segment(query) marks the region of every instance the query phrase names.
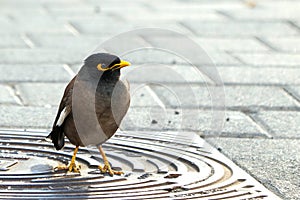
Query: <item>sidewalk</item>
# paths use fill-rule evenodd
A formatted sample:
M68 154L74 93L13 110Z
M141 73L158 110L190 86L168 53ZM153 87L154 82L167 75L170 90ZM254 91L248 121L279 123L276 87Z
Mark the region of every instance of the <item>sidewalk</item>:
M10 0L0 2L0 108L0 129L10 128L15 129L49 129L52 125L60 99L66 84L78 70L82 61L98 44L114 35L137 28L146 27L164 28L180 32L190 37L204 49L215 63L224 83L226 99L226 118L222 134L211 132L209 115L211 107L210 97L203 77L194 77L193 69L177 58L160 56L156 54L142 54L136 59L130 60L134 66L142 63L152 55L157 62L167 65L192 81L192 87L196 92L193 98L185 95L185 83L165 77L165 84L170 90L185 97L182 107L189 115L186 123L178 126L180 118L177 113L177 103L169 92L156 86L141 89L136 93L131 104L131 109L121 129L130 131L141 130L153 131L170 130L193 131L201 134L205 140L214 146L271 191L284 199L300 199L300 90L300 2L291 0L279 1L268 0L250 1L227 0L219 1L195 0L185 1L173 0L157 1L135 0L126 3L122 1L70 0L66 1L54 0L43 0L38 3L34 0L21 1ZM136 43L155 45L157 41L162 42L176 41L177 39L155 34L151 39L144 37L135 38ZM134 89L142 81L163 78L156 72L132 76L129 81ZM162 105L167 111L165 116L160 113ZM150 119L146 114L151 111ZM212 88L217 86L208 83Z

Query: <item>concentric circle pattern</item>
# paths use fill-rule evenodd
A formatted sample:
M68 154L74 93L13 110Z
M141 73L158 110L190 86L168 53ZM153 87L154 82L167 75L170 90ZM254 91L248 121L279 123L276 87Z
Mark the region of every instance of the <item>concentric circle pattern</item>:
M56 151L51 143L45 141L46 131L21 131L1 130L0 135L0 199L7 199L129 199L249 199L278 199L246 173L236 166L232 162L210 146L194 133L182 133L178 134L166 133L157 134L142 132L133 132L119 133L103 146L112 166L125 172L125 176L116 176L112 177L100 174L97 166L103 162L96 148L81 148L78 153L77 160L81 166L81 173L68 173L61 171L53 171L54 167L61 164L69 164L74 146L68 143L62 151ZM189 138L194 138L192 142Z

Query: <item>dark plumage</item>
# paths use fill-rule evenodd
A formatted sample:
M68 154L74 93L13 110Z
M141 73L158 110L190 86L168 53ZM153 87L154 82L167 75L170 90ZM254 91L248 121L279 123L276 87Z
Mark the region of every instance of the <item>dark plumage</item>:
M111 170L102 148L101 144L114 135L128 109L130 101L129 90L126 84L119 80L120 76L120 69L131 64L121 60L116 56L104 53L98 53L92 55L85 59L84 64L79 72L70 82L66 88L58 110L58 113L55 119L52 130L47 138L51 139L56 149L59 150L63 148L64 144L64 135L68 138L70 142L76 146L72 160L68 167L58 167L58 169L67 169L70 171L78 171L75 164L75 157L79 146L84 146L92 144L99 145L99 149L103 157L105 167L98 166L101 171L110 173L111 175L120 173Z

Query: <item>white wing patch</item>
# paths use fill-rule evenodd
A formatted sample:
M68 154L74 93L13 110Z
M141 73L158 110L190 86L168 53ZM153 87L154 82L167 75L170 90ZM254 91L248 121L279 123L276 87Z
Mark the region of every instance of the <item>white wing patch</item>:
M64 122L64 121L69 114L70 113L70 109L68 105L67 107L64 108L60 114L60 116L56 124L56 126L61 126Z

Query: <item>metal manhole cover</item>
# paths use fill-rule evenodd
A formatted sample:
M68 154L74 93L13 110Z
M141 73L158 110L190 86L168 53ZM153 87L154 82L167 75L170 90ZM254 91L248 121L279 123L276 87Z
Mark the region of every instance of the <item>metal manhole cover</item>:
M30 131L21 131L1 130L0 135L0 198L11 199L103 199L206 199L214 200L219 199L279 199L255 180L199 137L192 133L187 133L182 137L176 137L176 143L172 135L160 134L156 136L150 135L144 132L133 132L119 133L103 146L112 165L121 168L126 172L124 176L103 176L98 172L97 167L102 160L96 149L88 148L81 148L78 153L77 159L82 166L81 174L72 173L54 172L52 168L59 164L66 163L71 159L74 146L67 144L63 151L56 151L51 144L45 141L46 132ZM186 134L196 138L192 143L187 140Z

